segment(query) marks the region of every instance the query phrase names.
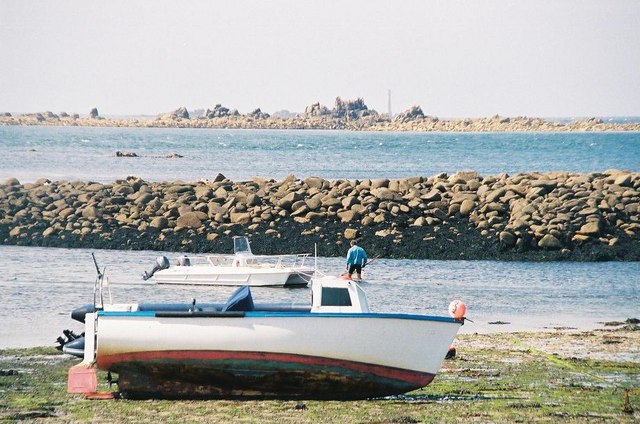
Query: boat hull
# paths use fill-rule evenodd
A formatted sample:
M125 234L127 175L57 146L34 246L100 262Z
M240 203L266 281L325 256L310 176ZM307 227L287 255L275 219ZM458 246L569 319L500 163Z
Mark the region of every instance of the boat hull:
M431 373L411 371L357 362L289 354L277 354L265 352L191 351L162 351L158 352L140 352L115 359L113 370L119 373L119 387L125 398L220 398L243 397L309 399L358 399L400 394L428 385L435 375Z
M96 362L99 368L118 373L120 391L130 398L243 397L314 399L360 399L404 393L427 385L434 378L462 321L446 318L393 314L262 313L248 312L230 316L207 316L159 317L152 313L98 313Z

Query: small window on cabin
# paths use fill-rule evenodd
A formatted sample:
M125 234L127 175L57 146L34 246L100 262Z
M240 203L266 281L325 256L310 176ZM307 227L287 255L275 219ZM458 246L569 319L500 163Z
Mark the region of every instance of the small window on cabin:
M322 287L322 306L352 306L351 300L349 294L348 289L344 288L340 288Z

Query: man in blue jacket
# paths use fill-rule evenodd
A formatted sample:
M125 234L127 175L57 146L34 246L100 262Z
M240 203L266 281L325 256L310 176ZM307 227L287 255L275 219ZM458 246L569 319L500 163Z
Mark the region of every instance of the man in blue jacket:
M356 278L360 279L362 274L362 268L366 265L368 258L366 252L363 248L358 246L356 240L352 240L350 244L351 246L347 254L347 261L348 275L350 279L354 271L356 274Z

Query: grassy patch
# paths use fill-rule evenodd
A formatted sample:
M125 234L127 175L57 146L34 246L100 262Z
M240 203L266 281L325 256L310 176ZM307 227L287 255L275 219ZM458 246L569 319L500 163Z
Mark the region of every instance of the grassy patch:
M552 422L559 421L582 422L637 422L640 417L640 358L630 361L626 359L640 350L638 333L619 331L614 334L593 332L576 334L557 333L473 335L459 336L456 342L458 353L456 358L445 361L443 368L432 384L426 388L401 396L361 401L188 400L176 401L86 400L79 396L66 394L67 369L79 361L48 348L0 350L0 421L73 422L138 422L331 423L403 423L442 422ZM106 373L99 372L100 390L107 391Z

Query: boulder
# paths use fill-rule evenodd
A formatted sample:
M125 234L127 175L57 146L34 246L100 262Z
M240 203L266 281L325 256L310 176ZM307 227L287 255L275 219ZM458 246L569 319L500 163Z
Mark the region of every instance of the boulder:
M278 201L277 206L288 211L291 211L292 205L296 202L302 200L302 196L299 194L295 192L291 192L286 195Z
M480 175L475 171L459 171L450 178L449 181L460 181L467 182L480 179Z
M71 215L75 212L73 208L69 207L67 207L59 212L58 215L61 219L65 220Z
M497 202L500 198L506 194L507 190L505 187L501 187L488 193L485 199L487 203Z
M92 206L88 206L82 210L81 215L84 218L97 218L100 214L100 213L96 207Z
M325 219L327 216L327 214L322 212L309 212L304 216L309 220L316 220Z
M305 178L303 182L310 188L313 188L322 189L324 185L325 181L323 178L317 177L307 177L309 178Z
M333 196L332 194L328 194L321 199L321 203L323 207L339 206L341 205L341 201Z
M217 189L216 188L215 194L214 192L216 198L222 199L226 199L228 195L228 193L225 187L222 186Z
M310 198L308 198L304 200L308 208L313 211L316 210L322 206L322 204L321 200L318 195Z
M163 216L158 216L160 217L156 217L150 222L149 226L156 229L160 230L164 229L168 227L168 220L167 218Z
M310 211L306 203L302 202L302 204L297 207L295 205L292 207L292 211L293 211L291 215L295 217L296 216L300 216L305 215ZM296 202L297 205L301 202Z
M581 226L580 230L577 231L578 234L588 236L596 236L600 235L602 229L602 225L599 219L596 221L591 221Z
M361 220L361 224L365 226L368 226L373 225L374 222L372 217L368 215L367 215Z
M181 194L189 192L193 191L192 190L192 186L188 185L178 184L174 184L176 185L170 185L164 188L164 193L167 194Z
M461 216L467 216L472 212L475 207L475 201L474 201L470 199L466 199L461 203L460 207L460 211L459 211Z
M358 204L358 199L354 196L348 196L344 198L341 201L343 208L348 209L352 207L354 205Z
M577 234L575 234L572 238L572 242L573 242L578 244L583 243L591 239L591 237L587 235Z
M45 238L49 237L54 234L56 233L56 229L53 227L49 227L45 229L42 234Z
M138 157L138 155L134 152L128 152L116 151L116 157Z
M248 223L251 219L251 214L247 212L234 212L230 213L230 219L231 223L236 224L244 224Z
M424 118L424 114L420 106L415 105L400 113L393 118L394 122L402 123Z
M359 231L356 229L351 228L347 228L344 232L344 238L348 240L357 239L355 238L359 237Z
M250 193L246 198L246 205L250 207L258 206L262 205L262 201L261 197L254 193Z
M376 179L371 181L370 189L384 188L388 188L390 182L389 179Z
M204 118L212 119L215 118L225 117L230 115L230 109L221 105L222 104L216 104L213 110L207 109L203 115Z
M258 119L266 119L270 117L270 115L268 113L262 112L260 108L257 108L246 115L249 117L250 117Z
M461 209L461 205L457 203L453 204L451 204L448 209L448 213L447 214L452 217L456 215Z
M450 203L461 203L466 200L478 201L478 197L477 194L473 193L461 192L456 192L458 193L454 193Z
M198 228L202 226L202 221L195 212L186 212L179 216L176 222L176 228Z
M346 211L341 211L337 213L338 216L341 220L341 222L346 223L353 221L356 216L356 212L352 210L348 210Z
M543 196L547 194L547 191L545 187L539 186L541 187L533 187L528 190L525 196L528 199L535 199L539 197Z
M499 235L499 239L502 244L508 247L512 247L516 245L517 238L514 234L508 231L501 231Z
M416 218L414 222L410 225L420 227L425 225L425 218L421 216L417 218Z
M327 107L322 105L318 102L315 103L310 105L304 108L304 115L310 117L317 117L329 115L331 114L331 112Z
M439 201L442 199L441 192L438 190L434 188L428 193L422 196L421 195L421 199L428 201Z
M226 178L223 174L219 173L218 173L214 179L213 181L214 183L221 182L225 180L226 180Z
M371 190L371 194L375 196L377 199L382 200L400 200L400 198L398 194L387 188L382 187L380 188L375 188Z
M163 119L190 119L190 117L188 111L186 107L181 107L170 113L163 116Z
M633 186L632 182L632 178L631 174L620 174L615 178L614 183L615 185L629 187Z
M531 187L534 188L540 187L544 188L546 193L550 193L552 191L556 188L558 184L558 180L551 180L546 179L542 180L535 180L531 182Z
M538 247L542 249L549 250L557 250L562 248L563 246L561 242L554 236L550 234L545 234L542 238L538 243Z
M213 195L213 190L208 186L200 185L195 188L195 194L196 198L206 201L207 200Z
M335 101L335 106L331 113L333 117L337 118L358 119L369 115L370 113L367 106L362 98L358 98L355 100L343 100L338 96Z
M151 201L154 197L154 195L150 193L146 192L141 194L134 200L134 204L135 204L139 206L145 205Z

